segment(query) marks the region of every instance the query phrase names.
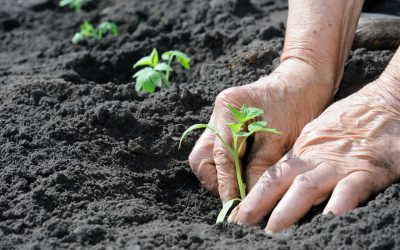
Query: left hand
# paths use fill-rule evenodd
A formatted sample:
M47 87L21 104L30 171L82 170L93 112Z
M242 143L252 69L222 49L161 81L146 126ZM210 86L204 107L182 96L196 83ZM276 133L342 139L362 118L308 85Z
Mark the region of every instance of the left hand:
M385 81L378 79L360 91L332 105L316 119L305 127L291 150L285 158L265 172L248 195L232 212L228 221L244 224L258 224L267 214L271 213L266 229L267 233L272 233L288 228L299 220L313 207L330 198L323 213L332 212L336 215L340 215L356 207L361 203L367 200L369 196L382 190L400 179L400 103L398 98L394 98L389 91L382 91Z

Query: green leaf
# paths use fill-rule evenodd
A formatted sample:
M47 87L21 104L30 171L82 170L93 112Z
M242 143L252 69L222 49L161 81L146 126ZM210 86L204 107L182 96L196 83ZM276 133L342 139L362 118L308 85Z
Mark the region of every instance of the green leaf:
M76 11L80 11L81 7L83 3L83 0L62 0L59 2L59 6L62 7L68 6L69 8L74 10Z
M197 124L193 125L187 129L185 130L180 139L179 146L178 148L180 148L183 140L185 139L188 133L194 130L199 129L207 128L208 126L208 124Z
M251 135L251 132L246 132L240 131L235 134L239 137L247 137Z
M222 223L226 217L229 212L242 200L238 198L234 198L226 202L223 206L223 207L220 212L217 218L216 223Z
M242 123L240 122L242 121L243 117L242 113L233 107L232 105L228 104L227 107L230 111L237 121L238 123Z
M244 117L242 121L240 122L245 122L263 114L265 112L261 109L252 107L247 107L247 105L243 104L245 105L242 105L241 111L240 111L243 117Z
M146 67L136 72L133 76L133 78L136 78L141 75L144 74L148 73L148 72L153 70L154 69L150 67Z
M278 130L274 128L270 128L266 127L267 123L266 121L257 121L259 122L254 122L250 124L249 123L248 129L251 134L253 133L260 132L267 132L275 134L282 134L282 133L278 131Z
M80 32L84 38L86 38L97 37L97 33L95 29L91 23L86 20L85 20L83 24L81 26L81 32Z
M152 66L151 58L148 56L146 56L142 58L135 63L133 67L134 68L141 66Z
M155 47L150 55L152 65L151 63L152 68L153 67L157 67L155 66L157 65L159 60L157 48L156 50Z
M172 68L165 63L159 63L159 65L158 63L154 69L158 71L165 71L172 70Z
M108 30L112 35L117 36L118 34L118 28L116 24L115 23L106 21L107 22L102 22L98 27L98 32L100 37L102 37Z
M248 129L250 133L251 132L257 129L262 128L266 128L267 122L268 121L256 121L258 122L254 122L248 125Z
M184 53L180 51L175 50L174 53L175 56L182 66L183 67L188 70L190 69L190 61L191 59Z
M190 69L190 61L191 59L184 53L180 51L176 50L171 50L173 51L168 51L163 53L162 55L162 59L167 61L170 60L171 57L175 56L179 62L182 66L184 68L188 70Z
M68 5L73 1L69 0L62 0L59 2L59 6L62 7L64 7Z
M240 131L241 131L243 124L239 123L240 124L234 123L228 123L226 124L230 127L234 134L236 134Z
M173 51L166 51L168 52L164 52L161 57L162 59L168 61L169 60L172 55L173 57Z
M162 79L159 73L160 72L155 72L151 74L150 77L149 77L152 82L155 86L160 87L162 86Z
M141 66L150 66L155 67L158 63L158 53L156 49L153 49L152 53L148 56L146 56L142 58L138 61L137 61L133 67L134 68Z
M153 69L149 67L147 67L147 69L143 71L138 74L135 74L137 78L135 87L136 91L144 90L150 93L154 93L155 89L156 86L160 87L162 85L162 81L161 77L158 72Z
M80 42L85 39L83 35L79 32L77 33L75 33L72 39L72 43L75 44L79 43Z

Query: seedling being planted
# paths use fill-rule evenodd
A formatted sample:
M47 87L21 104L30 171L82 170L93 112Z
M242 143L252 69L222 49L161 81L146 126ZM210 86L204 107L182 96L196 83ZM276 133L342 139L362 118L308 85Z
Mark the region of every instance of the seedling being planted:
M75 12L80 12L81 8L84 3L84 0L62 0L59 2L59 6L62 7L67 7L71 9L77 11Z
M134 68L146 66L134 74L132 78L136 78L136 86L135 84L136 91L146 91L150 93L154 93L156 87L161 87L164 82L167 88L171 87L170 86L170 76L173 70L171 65L175 58L185 70L190 70L190 59L187 55L180 51L174 50L168 51L163 53L161 57L162 61L160 61L157 49L153 49L153 50L149 56L146 56L137 61L133 67Z
M216 223L223 222L228 212L239 202L245 198L246 194L246 185L243 180L241 170L241 163L239 159L239 153L242 150L247 138L257 132L266 132L274 134L282 134L276 129L267 127L267 121L251 121L255 118L263 114L263 110L258 108L250 107L243 105L239 111L233 107L229 103L227 107L235 118L236 122L226 122L226 124L230 129L233 141L231 146L221 137L219 130L218 132L208 124L196 124L188 128L181 136L179 144L180 149L182 142L189 132L198 129L209 129L223 144L227 150L232 156L234 160L236 175L239 188L240 197L228 201L224 205L218 216Z
M102 22L96 29L92 24L85 20L83 24L80 26L81 30L73 36L72 41L72 43L76 44L84 40L89 39L95 39L99 40L103 38L107 32L111 33L112 35L117 36L118 34L118 28L116 24L115 23L106 21L107 22Z

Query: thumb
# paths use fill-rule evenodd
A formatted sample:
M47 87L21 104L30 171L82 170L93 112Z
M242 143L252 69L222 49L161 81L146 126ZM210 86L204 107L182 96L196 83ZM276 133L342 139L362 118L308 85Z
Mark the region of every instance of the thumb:
M218 190L220 197L223 202L240 197L240 185L245 192L245 188L243 184L238 185L237 177L242 175L241 161L245 151L245 141L236 161L233 154L233 148L234 139L231 131L227 123L235 120L233 116L227 107L228 103L226 100L230 100L227 98L217 98L213 114L216 115L210 119L210 124L218 133L215 140L213 152L213 155L216 168L218 184ZM240 107L241 104L237 105L234 103L229 103L236 108ZM237 145L241 144L242 140L238 140ZM235 166L235 161L238 166Z

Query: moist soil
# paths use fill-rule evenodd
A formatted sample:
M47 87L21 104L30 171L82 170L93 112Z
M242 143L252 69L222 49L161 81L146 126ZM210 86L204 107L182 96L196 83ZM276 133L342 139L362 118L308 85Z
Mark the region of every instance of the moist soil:
M0 17L0 249L283 249L400 249L400 183L394 184L358 208L340 217L320 215L321 208L317 207L295 226L273 237L264 235L261 227L247 227L229 224L213 224L221 205L219 200L205 191L191 171L187 161L188 155L199 133L191 135L179 152L177 147L178 139L185 128L195 123L208 121L216 94L229 87L248 84L269 73L277 66L283 43L287 5L285 1L249 0L119 0L89 1L80 14L58 7L56 0L1 0ZM174 73L170 90L164 88L151 95L134 91L132 64L149 53L153 47L163 51L174 49L182 50L191 56L193 66L190 72L179 70ZM393 55L394 50L370 50L359 48L351 52L337 99L345 97L379 76ZM120 36L74 45L69 41L85 18L96 24L110 19L120 26Z

